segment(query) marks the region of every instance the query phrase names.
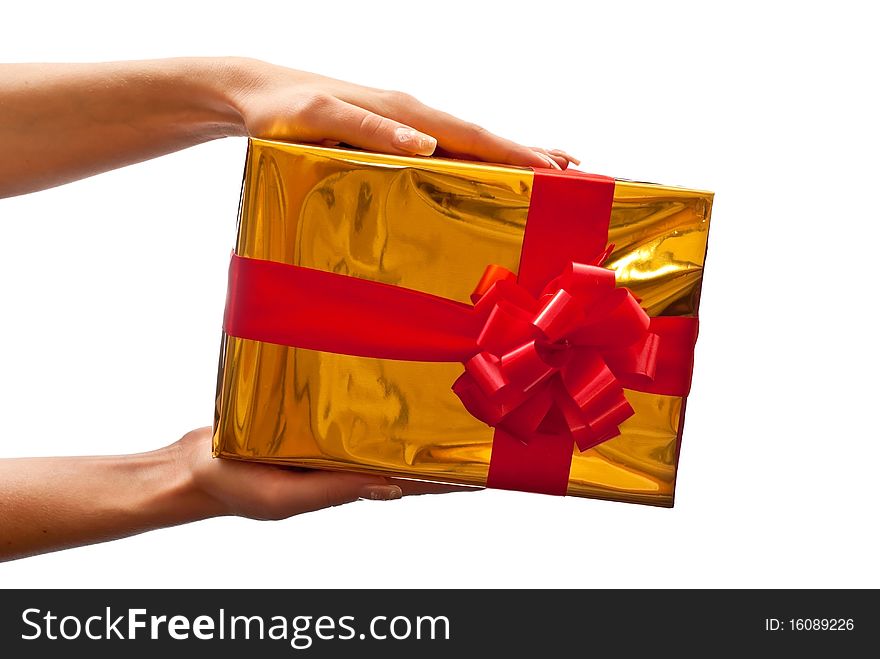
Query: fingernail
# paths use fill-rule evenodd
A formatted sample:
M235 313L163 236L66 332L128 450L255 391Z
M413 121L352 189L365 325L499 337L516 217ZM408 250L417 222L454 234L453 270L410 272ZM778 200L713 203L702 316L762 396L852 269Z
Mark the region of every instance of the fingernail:
M363 487L360 493L360 498L372 500L387 500L400 499L402 496L402 491L400 487L395 485L368 485Z
M419 155L431 155L435 151L438 141L434 138L407 127L398 127L395 131L395 142L397 147L408 152Z

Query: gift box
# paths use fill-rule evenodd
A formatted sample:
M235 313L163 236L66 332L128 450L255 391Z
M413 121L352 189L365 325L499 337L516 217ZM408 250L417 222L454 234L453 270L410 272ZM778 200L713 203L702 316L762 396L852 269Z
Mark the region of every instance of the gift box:
M692 366L712 193L598 176L572 170L531 169L433 158L412 158L258 140L249 141L235 250L232 256L216 400L214 451L215 457L671 506Z

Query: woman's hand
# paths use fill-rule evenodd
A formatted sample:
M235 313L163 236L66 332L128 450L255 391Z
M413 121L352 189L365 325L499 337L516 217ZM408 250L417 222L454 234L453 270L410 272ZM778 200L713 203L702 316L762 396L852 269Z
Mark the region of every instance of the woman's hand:
M398 481L375 476L294 469L211 458L211 428L195 430L169 446L149 453L116 456L0 459L0 561L121 538L150 530L225 515L234 515L258 519L278 519L362 499L390 500L404 495L476 489L419 482Z
M580 163L563 151L529 148L495 135L481 127L424 105L408 94L371 88L249 59L230 59L222 63L224 84L228 101L241 117L240 133L256 137L330 145L342 143L368 150L403 155L431 155L435 153L491 162L525 166L566 168L569 162Z
M183 58L91 64L0 64L0 197L32 192L158 156L221 137L239 135L330 145L339 143L392 154L449 156L524 166L564 168L576 160L563 151L529 148L495 135L482 128L422 104L406 94L375 89L249 59L235 58Z
M359 499L382 500L398 499L405 495L475 490L476 488L435 484L425 482L401 480L353 473L300 469L224 459L211 458L211 427L191 431L171 447L179 453L180 465L195 495L203 501L203 507L213 515L234 515L256 519L282 519L299 514L355 501Z

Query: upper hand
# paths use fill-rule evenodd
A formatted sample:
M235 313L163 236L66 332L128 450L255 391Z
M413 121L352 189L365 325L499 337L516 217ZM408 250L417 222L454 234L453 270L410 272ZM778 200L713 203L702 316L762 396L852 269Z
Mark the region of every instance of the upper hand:
M228 61L230 102L241 117L241 133L254 137L312 143L330 146L342 143L369 150L400 155L431 155L435 153L456 157L521 166L564 168L571 162L580 163L563 151L527 147L495 135L481 127L427 106L407 94L367 87L262 62L257 60L235 59Z

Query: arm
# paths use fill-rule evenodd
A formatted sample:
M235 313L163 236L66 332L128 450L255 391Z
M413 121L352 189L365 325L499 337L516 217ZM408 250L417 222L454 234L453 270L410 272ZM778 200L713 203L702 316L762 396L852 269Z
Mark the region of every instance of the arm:
M245 58L191 58L97 64L0 64L0 197L21 194L57 185L225 136L244 135L323 144L343 143L371 150L410 155L444 154L518 165L563 168L573 159L563 152L524 147L427 106L404 94L373 89ZM277 519L358 499L394 499L403 495L466 489L353 474L301 471L210 458L210 429L202 429L159 451L131 456L79 458L41 458L0 460L0 560L113 539L153 529L221 515L239 515L261 519Z
M211 458L211 428L193 431L166 448L147 453L123 456L61 458L0 459L0 561L119 538L151 530L223 515L236 515L259 519L279 519L361 499L394 500L404 495L471 489L348 473L285 469L267 465Z
M496 162L539 167L565 167L572 158L563 152L528 148L494 135L474 125L428 107L405 94L374 89L244 58L184 58L176 59L90 64L0 64L0 197L16 195L51 187L225 136L251 136L323 144L344 143L370 150L409 155L429 155L436 152Z

